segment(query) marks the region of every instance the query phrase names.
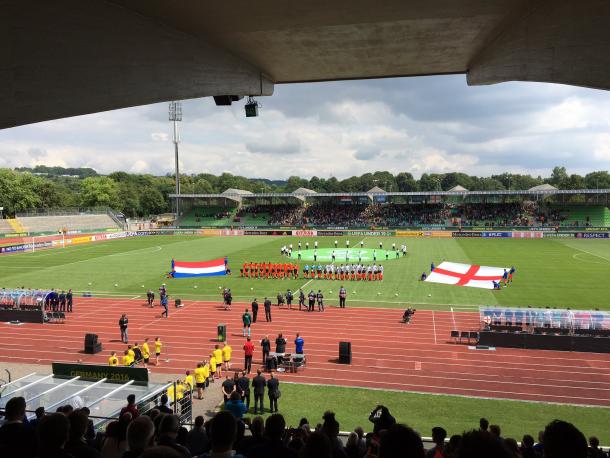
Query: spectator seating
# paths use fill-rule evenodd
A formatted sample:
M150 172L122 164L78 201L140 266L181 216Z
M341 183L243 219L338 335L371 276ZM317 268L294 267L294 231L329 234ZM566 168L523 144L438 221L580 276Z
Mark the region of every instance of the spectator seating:
M111 217L106 214L84 214L82 215L48 216L38 216L18 217L17 219L28 232L57 232L62 229L66 229L67 231L78 230L82 231L99 230L119 227Z
M9 223L7 219L0 219L0 233L4 234L5 233L12 233L15 231Z

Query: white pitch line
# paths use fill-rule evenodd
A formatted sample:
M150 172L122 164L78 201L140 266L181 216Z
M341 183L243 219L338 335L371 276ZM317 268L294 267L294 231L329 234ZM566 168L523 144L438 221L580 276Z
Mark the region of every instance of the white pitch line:
M310 280L300 287L299 290L304 288L305 287L315 279L310 279Z
M588 254L602 259L608 262L610 262L610 259L598 254L591 252L588 251L581 248L576 247L571 245L567 245L566 243L566 246L580 251Z

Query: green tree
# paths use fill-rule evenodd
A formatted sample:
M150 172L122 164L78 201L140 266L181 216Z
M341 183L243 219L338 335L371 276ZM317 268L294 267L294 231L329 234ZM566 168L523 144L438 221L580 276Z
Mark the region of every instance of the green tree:
M108 177L89 177L82 180L80 188L80 205L85 207L104 206L108 206L112 208L119 208L119 188L116 182Z

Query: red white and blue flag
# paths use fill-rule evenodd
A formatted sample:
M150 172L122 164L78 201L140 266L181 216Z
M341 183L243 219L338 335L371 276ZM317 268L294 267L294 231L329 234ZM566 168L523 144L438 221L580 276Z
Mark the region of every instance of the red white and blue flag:
M172 273L174 278L196 277L217 276L226 275L227 263L228 263L227 258L220 258L215 260L199 262L172 261Z
M493 289L493 281L499 282L502 279L505 268L473 265L449 262L444 261L426 278L427 282L473 287L487 289Z

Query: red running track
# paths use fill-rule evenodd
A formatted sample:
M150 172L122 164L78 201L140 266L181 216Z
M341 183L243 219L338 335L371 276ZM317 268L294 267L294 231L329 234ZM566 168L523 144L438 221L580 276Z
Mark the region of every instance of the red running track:
M406 391L605 406L610 406L610 356L603 354L510 349L487 351L469 349L467 345L455 344L449 339L450 329L473 330L478 328L478 313L467 312L418 311L410 325L400 324L401 309L328 307L324 313L306 313L273 306L273 323L259 321L253 325L252 337L257 347L254 362L260 364L262 355L257 341L267 334L273 341L280 331L288 340L287 351L294 349L293 339L298 331L304 338L308 366L297 374L281 374L284 381L347 386L357 386ZM180 310L170 306L170 319L160 318L161 307L148 308L142 299L79 298L65 324L25 324L21 326L2 324L0 328L0 361L46 364L56 361L106 363L111 349L121 355L126 346L120 342L118 319L121 313L128 313L130 342L142 342L144 337L160 336L164 345L159 367L150 367L153 372L182 373L209 355L215 344L217 323L227 323L230 343L234 350L234 368L241 367L243 362L241 318L245 305L233 305L232 311L224 311L218 303L188 301ZM89 332L98 333L105 351L95 356L82 353L84 335ZM338 341L352 341L352 365L338 365Z

